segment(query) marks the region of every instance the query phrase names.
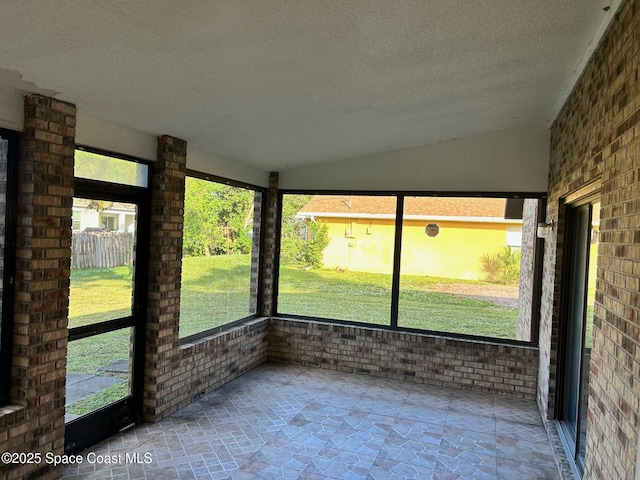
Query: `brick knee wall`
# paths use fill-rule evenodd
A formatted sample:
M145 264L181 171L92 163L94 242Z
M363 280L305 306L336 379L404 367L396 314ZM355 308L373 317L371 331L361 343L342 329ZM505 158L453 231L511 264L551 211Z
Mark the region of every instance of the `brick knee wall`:
M172 394L162 398L168 412L173 412L183 407L257 366L267 361L267 339L269 319L261 318L197 341L180 347L180 357L177 368L172 373L171 379L166 382Z
M76 109L73 105L39 95L33 95L25 98L25 118L19 167L15 300L12 370L11 406L0 407L0 452L30 452L62 454L64 446L65 371L66 357L71 245L71 227ZM61 473L59 469L52 470L42 464L0 465L0 478L15 479L36 476L40 478L55 478Z
M536 347L503 345L489 342L464 340L421 334L397 332L382 329L331 324L327 323L279 318L272 318L269 331L269 361L300 365L314 366L348 372L361 373L422 383L497 393L533 400L536 394L538 355Z

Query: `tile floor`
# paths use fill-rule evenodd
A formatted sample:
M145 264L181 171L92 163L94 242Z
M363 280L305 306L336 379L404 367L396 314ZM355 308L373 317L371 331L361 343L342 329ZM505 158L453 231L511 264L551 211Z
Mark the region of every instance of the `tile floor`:
M312 368L266 364L255 369L155 424L141 424L101 443L82 453L85 459L90 452L116 459L117 464L84 463L67 467L63 478L70 479L299 479L303 480L330 479L559 479L558 472L547 436L535 403L501 396L431 386ZM131 463L133 453L142 462L148 459L149 463Z

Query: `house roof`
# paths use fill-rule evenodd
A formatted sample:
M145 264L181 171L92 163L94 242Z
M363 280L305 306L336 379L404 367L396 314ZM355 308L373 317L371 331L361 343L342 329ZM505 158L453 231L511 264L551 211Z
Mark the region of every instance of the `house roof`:
M122 202L107 202L109 207L104 210L107 211L114 211L135 212L136 208L135 204L126 203ZM88 199L80 198L74 198L73 207L80 208L86 208L90 206L93 201Z
M404 217L437 218L445 217L466 218L505 219L506 200L502 198L433 197L419 197L405 196ZM380 196L340 195L316 195L297 213L302 216L362 217L395 217L396 207L396 197Z

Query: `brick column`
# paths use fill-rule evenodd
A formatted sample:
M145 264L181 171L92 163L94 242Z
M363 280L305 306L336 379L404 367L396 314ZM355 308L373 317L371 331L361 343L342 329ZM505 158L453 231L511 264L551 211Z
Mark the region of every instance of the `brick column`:
M263 316L272 316L275 312L274 306L275 302L275 287L274 280L276 275L277 256L279 251L278 238L278 232L280 231L279 218L278 177L278 172L270 172L269 187L266 193L265 206L265 219L263 227L264 231L264 250L262 258L262 298L260 314Z
M254 192L253 213L252 243L251 258L250 296L250 301L248 314L254 314L260 312L259 297L258 299L259 292L260 266L261 252L262 206L265 195L260 192Z
M533 297L535 289L535 263L536 249L539 245L537 237L537 230L539 203L542 200L536 199L525 199L523 209L522 239L521 250L520 280L519 284L518 305L518 314L516 340L531 341L532 334L531 330L535 305L535 300Z
M11 402L24 408L24 422L19 421L9 433L7 443L0 442L0 450L62 454L64 446L65 385L72 225L71 221L72 213L76 109L74 105L39 95L26 97L23 140L19 167L15 299ZM42 465L24 465L8 472L7 478L22 478ZM44 466L40 473L44 477L54 478L60 471L53 471Z
M184 218L184 202L187 142L166 135L158 138L157 160L154 164L151 185L152 192L149 261L149 283L148 306L146 335L143 416L144 420L153 422L162 418L168 411L172 391L171 386L180 379L172 376L172 371L178 367L180 290L182 258L182 241Z

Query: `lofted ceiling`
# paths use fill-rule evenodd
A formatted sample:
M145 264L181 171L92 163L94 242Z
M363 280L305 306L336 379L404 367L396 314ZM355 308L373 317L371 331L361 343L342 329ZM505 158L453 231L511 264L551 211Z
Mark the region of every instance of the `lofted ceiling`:
M494 131L529 126L549 126L620 0L204 0L196 1L152 0L66 1L18 0L0 2L0 87L26 92L39 90L76 104L80 113L153 135L168 134L188 140L189 146L219 157L268 172L376 154Z

